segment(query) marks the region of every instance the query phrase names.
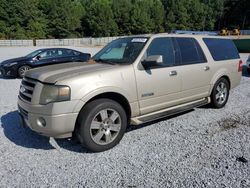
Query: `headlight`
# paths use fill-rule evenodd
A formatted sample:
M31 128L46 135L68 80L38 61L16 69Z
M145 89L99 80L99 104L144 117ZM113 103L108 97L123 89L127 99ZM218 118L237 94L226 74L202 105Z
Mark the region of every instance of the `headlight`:
M14 62L9 64L5 64L2 66L6 67L10 67L14 65L18 64L18 62Z
M45 105L49 103L55 102L59 102L66 101L70 100L70 87L66 86L47 85L46 85L44 85L44 86L41 93L40 98L40 103L41 105Z

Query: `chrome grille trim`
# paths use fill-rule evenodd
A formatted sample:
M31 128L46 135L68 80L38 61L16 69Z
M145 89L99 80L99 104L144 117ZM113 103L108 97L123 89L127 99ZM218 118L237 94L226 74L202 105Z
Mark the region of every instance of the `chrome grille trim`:
M19 91L19 95L21 99L27 102L31 102L34 90L35 87L37 82L34 80L30 79L26 77L24 77L21 83L20 89Z

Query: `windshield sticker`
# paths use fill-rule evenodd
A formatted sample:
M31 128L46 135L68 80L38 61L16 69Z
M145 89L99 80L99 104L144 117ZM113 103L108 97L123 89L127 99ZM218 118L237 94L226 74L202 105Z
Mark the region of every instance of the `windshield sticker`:
M144 43L147 41L147 38L133 38L131 42L135 42Z

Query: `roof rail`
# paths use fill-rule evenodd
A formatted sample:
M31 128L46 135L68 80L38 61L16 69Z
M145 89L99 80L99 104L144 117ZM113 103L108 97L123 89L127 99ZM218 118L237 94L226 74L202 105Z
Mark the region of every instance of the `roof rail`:
M176 30L174 31L173 32L173 33L178 34L185 34L200 35L205 35L216 36L219 34L217 32L205 31L195 31L181 30Z

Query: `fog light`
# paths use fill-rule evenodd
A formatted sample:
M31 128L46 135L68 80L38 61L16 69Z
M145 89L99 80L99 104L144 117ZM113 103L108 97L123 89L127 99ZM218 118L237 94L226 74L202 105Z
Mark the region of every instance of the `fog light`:
M46 122L44 118L41 117L37 119L37 125L41 127L45 127L46 126Z

